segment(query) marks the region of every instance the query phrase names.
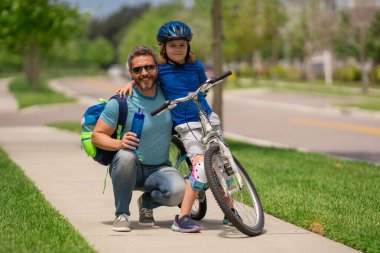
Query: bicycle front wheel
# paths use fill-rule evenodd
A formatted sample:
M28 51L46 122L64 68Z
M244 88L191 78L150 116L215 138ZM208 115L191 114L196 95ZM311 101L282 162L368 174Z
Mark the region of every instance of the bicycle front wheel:
M254 236L258 235L262 232L264 225L264 216L261 203L259 197L252 181L243 167L237 159L233 156L237 171L232 173L227 169L231 167L223 159L221 155L219 146L212 146L205 152L205 170L209 186L219 206L225 214L230 222L241 232L249 236ZM239 181L241 182L239 187Z

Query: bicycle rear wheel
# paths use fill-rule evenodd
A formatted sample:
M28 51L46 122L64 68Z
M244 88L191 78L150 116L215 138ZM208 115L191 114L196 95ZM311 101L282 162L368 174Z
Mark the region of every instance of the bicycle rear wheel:
M186 180L189 179L191 172L192 165L190 160L187 156L186 151L181 140L177 136L173 135L171 141L169 156L172 166L179 170L181 174ZM199 220L203 219L206 214L207 210L207 201L206 196L204 190L201 190L198 195L192 207L191 214L191 218L195 220Z
M234 161L236 165L237 171L234 175L228 176L221 156L219 150L220 150L219 146L212 146L206 151L205 158L205 170L209 186L218 204L229 220L239 231L249 236L254 236L258 235L262 232L264 225L264 216L261 203L258 195L253 183L245 170L238 160L234 156ZM239 174L240 175L243 187L239 190L238 181Z

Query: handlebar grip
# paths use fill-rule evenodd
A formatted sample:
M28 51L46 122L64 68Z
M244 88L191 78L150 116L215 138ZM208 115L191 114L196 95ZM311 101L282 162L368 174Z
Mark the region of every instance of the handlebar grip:
M150 111L151 116L155 116L156 115L167 108L169 103L168 102L167 100L162 106L151 112Z
M230 71L228 71L226 72L221 75L217 77L215 77L211 79L211 83L214 83L219 81L223 79L232 74L232 72Z

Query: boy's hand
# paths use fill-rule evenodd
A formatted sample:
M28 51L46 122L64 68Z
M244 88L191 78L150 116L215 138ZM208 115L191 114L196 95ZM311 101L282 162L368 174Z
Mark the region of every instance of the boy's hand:
M133 91L133 89L134 81L127 83L123 88L118 90L117 93L120 97L126 97L127 93L130 97L132 95Z

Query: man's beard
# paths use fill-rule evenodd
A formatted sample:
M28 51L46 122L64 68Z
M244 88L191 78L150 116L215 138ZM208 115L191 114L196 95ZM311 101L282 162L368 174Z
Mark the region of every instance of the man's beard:
M135 83L141 90L146 91L150 90L154 88L156 84L157 78L156 76L151 76L153 77L147 80L135 80Z

